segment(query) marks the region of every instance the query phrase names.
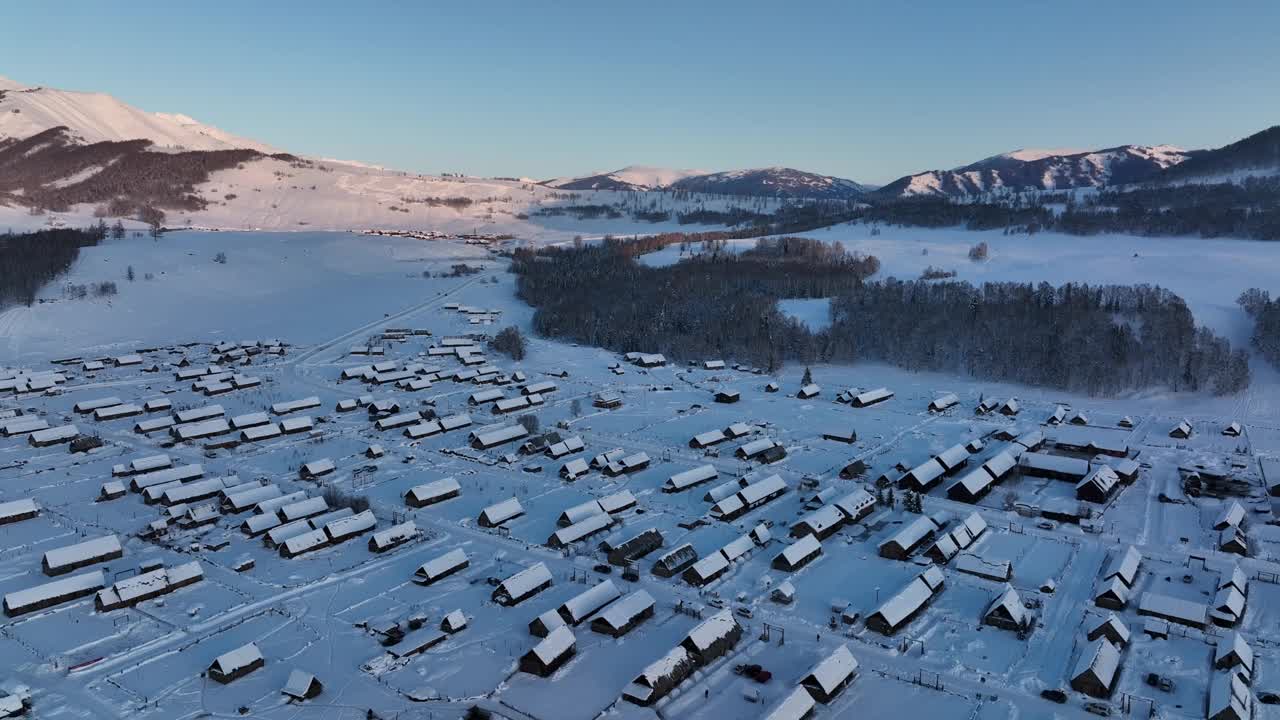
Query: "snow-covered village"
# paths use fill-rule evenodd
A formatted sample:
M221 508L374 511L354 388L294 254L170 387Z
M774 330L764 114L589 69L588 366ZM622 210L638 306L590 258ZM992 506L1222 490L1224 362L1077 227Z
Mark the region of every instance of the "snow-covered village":
M935 161L901 154L882 170L864 137L820 174L780 163L821 164L799 133L762 152L738 126L685 128L724 148L680 146L681 166L736 167L720 151L756 164L746 169L686 170L638 164L600 171L591 132L581 159L555 143L512 155L497 138L498 167L546 166L542 174L445 171L418 147L490 161L468 127L440 147L405 135L403 156L381 157L378 143L342 144L322 126L284 130L214 93L207 100L113 68L97 74L62 66L17 63L0 85L0 435L0 718L240 718L583 720L1140 718L1250 720L1280 717L1280 209L1280 108L1232 109L1238 123L1193 131L1171 116L1142 115L1142 144L1118 145L1093 135L1004 127L991 148L980 131ZM437 47L390 52L398 64L450 57L486 22L466 8ZM509 49L544 71L557 67L550 40L515 40ZM266 64L304 50L251 35L244 52ZM218 123L142 109L123 98L135 82L139 104L193 105ZM1088 150L1008 150L1050 132ZM120 72L111 92L58 89L53 80L87 84ZM893 38L909 37L902 16L863 19ZM352 93L409 92L395 74ZM610 58L602 66L641 89L631 64ZM1277 59L1266 41L1237 43L1236 52ZM671 156L609 135L622 153ZM367 155L381 164L332 159L326 149ZM926 82L907 65L892 71L902 83ZM581 61L592 40L558 49ZM139 17L140 32L170 21Z

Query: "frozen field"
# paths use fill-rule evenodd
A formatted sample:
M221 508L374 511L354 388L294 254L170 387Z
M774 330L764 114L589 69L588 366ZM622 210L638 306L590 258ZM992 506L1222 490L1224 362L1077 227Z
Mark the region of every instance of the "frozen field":
M31 498L39 511L0 526L0 596L43 599L39 607L0 618L0 690L29 694L33 717L266 718L460 717L473 705L512 718L763 718L842 644L858 662L856 678L811 717L1076 718L1095 700L1069 684L1090 632L1110 611L1093 602L1108 570L1131 544L1142 556L1117 616L1132 633L1103 702L1134 717L1204 718L1218 639L1237 629L1254 650L1253 691L1279 690L1280 543L1258 458L1280 456L1280 414L1266 373L1247 397L1221 398L1153 393L1109 400L869 365L812 367L819 395L797 398L803 366L770 376L742 369L669 364L645 368L613 353L531 338L519 363L488 349L487 338L507 324L528 329L531 311L517 300L502 258L479 245L328 234L177 233L88 248L63 282L117 281L120 293L108 300L65 301L56 285L36 305L0 315L0 365L36 390L0 390L0 425L26 418L101 438L102 447L77 453L50 434L0 436L0 508ZM964 255L978 234L902 232L859 239L865 228L837 228L831 235L881 257L887 274L914 277L925 264L953 266L967 278L1132 282L1144 274L1088 253L1106 239L988 237L993 259L975 266ZM1077 498L1075 483L1014 469L971 504L948 493L957 480L1039 430L1048 438L1038 453L1102 465L1067 445L1085 437L1123 446L1137 473L1100 503ZM1157 282L1185 295L1207 322L1229 322L1237 289L1278 277L1231 243L1180 272L1191 246L1135 239ZM522 660L540 641L529 624L607 579L623 596L642 589L654 599L654 614L617 638L591 628L618 600L571 627L575 652L543 678ZM651 708L622 699L633 681L723 608L741 628ZM100 570L103 584L128 592L141 568L174 570L194 561L201 579L123 607L98 607L92 593L70 599L26 590ZM1212 609L1220 585L1237 567L1248 580L1245 610L1229 621L1172 626L1166 639L1144 634L1144 593ZM956 555L925 541L896 560L880 548L918 521L951 536L975 514L986 526ZM777 563L801 517L816 510L840 518L814 559L795 568ZM923 517L906 509L906 488L881 486L959 446L964 461L923 492ZM657 559L687 542L701 561L723 557L711 582L653 573ZM134 427L214 405L207 436L189 440ZM551 584L511 607L494 600L498 583L541 562ZM601 540L625 541L653 528L663 545L633 561L634 576L608 561ZM214 660L252 641L265 662L227 685L206 674ZM1188 495L1182 470L1197 464L1240 481L1233 496ZM943 583L888 635L870 618L899 611L928 568ZM644 462L563 480L561 467L617 449ZM1021 632L982 623L989 608L1011 587L1028 618ZM127 464L164 454L175 469L199 465L199 475L155 484ZM1248 555L1225 552L1216 524L1239 501ZM413 581L422 565L459 549L468 565L426 586ZM571 507L576 517L605 517L598 535L552 543ZM324 686L318 697L290 703L282 692L294 669L312 673ZM521 415L536 417L537 433L487 447L489 425L512 426ZM418 508L404 499L410 489L450 477L459 491ZM541 403L509 413L472 394L494 389L507 402L541 385ZM682 492L663 492L671 476L709 464L717 477ZM239 506L244 492L312 498L308 506ZM877 500L869 512L850 519L834 502L864 488ZM786 451L769 465L735 452L765 438ZM583 446L548 453L522 444L549 431ZM895 393L886 402L859 408L836 397L884 387ZM1017 415L974 413L980 399L1017 397ZM412 437L407 428L463 414L471 424ZM310 417L294 432L274 434L218 427L219 419L254 429ZM294 523L293 533L271 530L293 557L242 529ZM744 435L696 449L690 439L738 424ZM1045 424L1059 405L1087 413L1085 426ZM821 302L789 303L787 312L810 323L823 320ZM111 535L121 553L97 556L74 545ZM1203 282L1208 262L1241 266L1222 284ZM514 497L522 512L489 527L481 519ZM84 566L55 577L41 562L48 552ZM406 542L376 553L369 541L396 526ZM750 491L776 474L781 494L761 499ZM960 402L943 412L929 412L929 402L951 392ZM459 262L484 269L478 274L440 278ZM736 671L754 663L772 675L761 683ZM433 634L456 609L466 628ZM1148 672L1173 680L1167 692L1144 682ZM1194 428L1189 439L1168 436L1184 417ZM1046 688L1066 691L1063 705L1039 697ZM1255 717L1276 717L1273 707L1250 701ZM738 403L714 402L719 390L738 390ZM126 485L122 496L103 497L112 479ZM1220 433L1231 420L1243 423L1239 438ZM795 589L790 603L775 598L785 581ZM1033 252L1050 252L1051 261L1028 265Z

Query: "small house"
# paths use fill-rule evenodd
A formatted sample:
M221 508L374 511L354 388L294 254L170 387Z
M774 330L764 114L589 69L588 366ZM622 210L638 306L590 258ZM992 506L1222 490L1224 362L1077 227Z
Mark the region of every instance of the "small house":
M209 667L207 672L209 677L220 683L227 684L264 666L265 660L255 643L250 643L217 657Z
M1020 596L1012 586L1006 586L1002 593L989 605L983 615L982 621L983 625L989 625L1016 632L1026 629L1030 623L1030 618Z
M1073 689L1095 698L1108 698L1112 692L1120 664L1120 652L1109 640L1100 637L1085 647L1071 675L1070 684Z
M316 697L322 693L323 685L313 673L295 669L291 671L290 675L281 692L293 702L299 702Z

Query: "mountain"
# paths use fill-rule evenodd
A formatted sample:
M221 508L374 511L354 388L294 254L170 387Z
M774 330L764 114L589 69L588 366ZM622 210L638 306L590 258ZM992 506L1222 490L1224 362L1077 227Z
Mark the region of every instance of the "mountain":
M881 188L877 193L888 196L937 196L958 197L993 192L1016 192L1036 190L1056 190L1124 184L1155 179L1167 168L1178 165L1196 154L1168 145L1150 146L1126 145L1095 151L1071 152L1020 150L995 156L952 170L935 170L903 177Z
M869 191L869 187L849 180L781 167L750 169L710 173L694 170L677 170L637 166L630 166L621 170L575 178L565 178L548 181L543 184L553 188L568 190L599 190L636 191L669 190L722 195L822 199L846 199L859 197Z
M1166 169L1157 179L1170 181L1192 178L1205 178L1235 174L1280 174L1280 125L1277 125L1220 148L1212 150L1200 151L1184 162Z
M211 150L250 149L267 154L279 152L265 144L233 135L184 115L144 112L106 94L70 91L39 87L29 87L0 76L0 138L25 138L56 127L68 127L74 140L82 143L109 142L144 139L161 148L187 150Z
M867 187L850 180L782 167L772 167L721 172L687 177L672 184L670 189L699 193L734 195L843 200L860 197L869 191Z
M548 181L542 184L560 189L571 190L598 190L643 191L663 189L684 178L705 174L705 171L671 169L637 165L623 168L615 171L574 178L564 178Z

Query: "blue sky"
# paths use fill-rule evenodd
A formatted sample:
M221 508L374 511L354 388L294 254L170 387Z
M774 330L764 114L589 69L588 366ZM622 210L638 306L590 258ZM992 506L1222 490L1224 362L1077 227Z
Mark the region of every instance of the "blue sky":
M715 170L780 164L879 184L919 170L959 165L1018 147L1093 148L1129 143L1217 146L1280 122L1280 2L1060 2L914 3L698 1L688 2L238 2L130 2L9 3L5 8L0 74L30 84L108 92L145 109L180 113L297 153L368 161L414 171L547 177L639 164Z

